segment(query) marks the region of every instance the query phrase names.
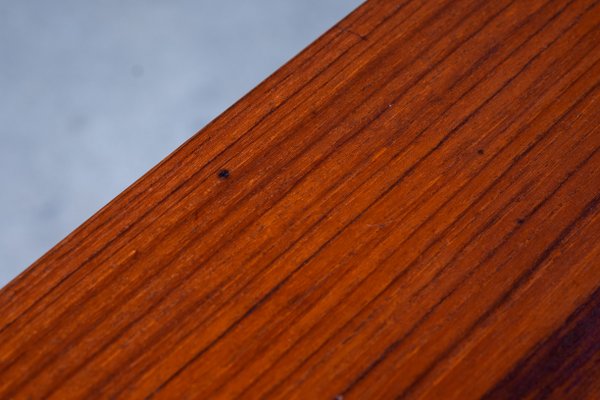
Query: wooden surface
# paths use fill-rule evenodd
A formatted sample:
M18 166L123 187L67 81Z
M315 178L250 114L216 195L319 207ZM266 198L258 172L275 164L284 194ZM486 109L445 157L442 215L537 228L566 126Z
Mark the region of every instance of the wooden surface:
M223 114L19 276L0 293L0 398L277 398L286 399L340 398L513 399L518 398L599 399L600 391L600 2L589 0L370 0Z

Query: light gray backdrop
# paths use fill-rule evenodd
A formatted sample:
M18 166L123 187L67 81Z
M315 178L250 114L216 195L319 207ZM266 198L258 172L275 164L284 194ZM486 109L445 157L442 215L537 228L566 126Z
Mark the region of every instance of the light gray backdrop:
M0 0L0 288L185 140L358 5L359 0L54 0Z

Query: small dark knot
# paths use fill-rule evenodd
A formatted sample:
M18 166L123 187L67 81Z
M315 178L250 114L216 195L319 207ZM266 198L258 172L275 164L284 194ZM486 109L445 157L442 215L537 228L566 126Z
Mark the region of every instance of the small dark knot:
M230 174L229 170L225 169L223 169L219 171L218 176L221 179L227 179L230 175Z

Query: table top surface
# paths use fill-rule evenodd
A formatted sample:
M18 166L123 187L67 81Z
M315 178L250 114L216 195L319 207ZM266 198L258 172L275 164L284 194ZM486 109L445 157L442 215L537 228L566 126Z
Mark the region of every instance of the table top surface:
M184 144L0 291L0 398L374 398L600 398L600 4L592 0L392 0L369 0Z

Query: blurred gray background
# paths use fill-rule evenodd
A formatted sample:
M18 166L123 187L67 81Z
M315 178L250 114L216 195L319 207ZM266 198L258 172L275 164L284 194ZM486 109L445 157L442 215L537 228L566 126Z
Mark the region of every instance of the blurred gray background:
M360 0L81 0L0 0L0 288L155 164L359 4Z

